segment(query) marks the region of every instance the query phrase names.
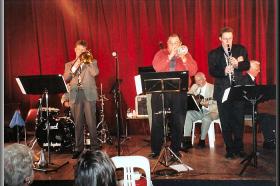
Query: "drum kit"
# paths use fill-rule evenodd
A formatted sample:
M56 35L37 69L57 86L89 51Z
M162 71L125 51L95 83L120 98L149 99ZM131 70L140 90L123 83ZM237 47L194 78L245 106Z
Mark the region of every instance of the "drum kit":
M75 144L75 124L71 116L70 110L69 108L69 113L65 113L64 116L60 116L60 111L58 108L48 107L48 114L47 113L47 108L39 104L35 124L36 122L35 131L35 136L31 142L31 144L33 140L32 149L36 142L43 149L47 151L48 150L47 127L48 127L47 122L48 121L50 125L49 130L49 135L50 151L62 152L65 151L73 151ZM97 130L98 140L100 143L104 143L113 144L112 139L109 133L108 127L105 120L104 115L104 101L108 100L102 92L102 83L101 86L101 93L97 101L101 103L100 116L100 120L97 124ZM87 144L91 142L86 141L88 140L87 133L88 133L85 128L85 145L89 145ZM47 120L47 115L49 116Z
M59 117L59 109L49 107L49 119L50 127L49 136L50 146L50 150L54 151L58 151L71 150L74 148L75 140L75 125L73 121L70 117L66 116L62 117ZM48 145L47 136L47 127L46 108L42 107L42 109L39 108L36 120L35 137L36 135L38 145L42 148L47 150Z

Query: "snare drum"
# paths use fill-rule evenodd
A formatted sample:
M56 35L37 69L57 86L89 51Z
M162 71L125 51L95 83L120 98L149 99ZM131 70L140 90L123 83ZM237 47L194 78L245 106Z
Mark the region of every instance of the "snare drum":
M60 110L58 108L48 107L49 117L57 117L58 116L60 112L59 113ZM45 120L47 117L47 108L46 107L42 107L42 116Z
M49 134L50 150L57 151L62 151L67 149L72 150L74 146L75 142L75 126L73 121L68 117L60 117L58 118L53 118L49 120L50 126ZM42 148L47 150L48 149L47 128L47 122L41 122L43 123L39 123L36 127L35 135L36 135L38 145Z

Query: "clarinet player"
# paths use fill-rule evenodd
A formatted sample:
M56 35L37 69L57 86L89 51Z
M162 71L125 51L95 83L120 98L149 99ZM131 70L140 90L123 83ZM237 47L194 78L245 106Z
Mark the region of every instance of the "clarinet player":
M221 122L223 138L226 146L226 153L225 157L228 159L232 159L236 157L245 157L246 155L244 151L243 142L244 120L244 103L240 101L226 101L222 103L222 98L225 90L230 87L236 85L242 85L242 72L248 70L250 66L247 51L245 47L239 44L233 44L233 29L229 27L225 27L220 30L219 37L221 44L218 48L211 50L208 55L208 66L210 75L215 78L214 89L214 93L213 97L217 102L218 110Z

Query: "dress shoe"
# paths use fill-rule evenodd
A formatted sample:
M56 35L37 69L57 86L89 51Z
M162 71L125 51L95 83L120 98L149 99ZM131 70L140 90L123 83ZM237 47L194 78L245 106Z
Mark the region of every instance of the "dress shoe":
M226 159L234 159L234 154L231 152L227 152L225 156Z
M180 150L184 152L185 152L189 151L187 150L193 147L192 145L191 138L189 137L183 137L181 148Z
M75 151L73 154L72 159L77 159L82 152L83 151Z
M205 140L199 140L198 147L199 148L205 148Z
M159 153L158 153L153 152L149 154L148 157L150 159L156 159L159 155Z
M237 157L243 158L247 155L244 151L241 151L234 153Z
M269 142L265 141L264 140L263 147L263 148L268 149L275 149L276 148L276 144L275 141L267 141Z

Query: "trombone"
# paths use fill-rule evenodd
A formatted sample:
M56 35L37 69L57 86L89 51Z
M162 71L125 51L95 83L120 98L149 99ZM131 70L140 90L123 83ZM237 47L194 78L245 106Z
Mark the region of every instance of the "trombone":
M77 58L75 62L79 59L80 59L81 63L88 64L92 63L93 61L93 56L90 51L91 50L88 50L80 54L78 58Z
M90 51L91 50L87 50L87 51L81 53L73 63L72 68L71 66L71 71L74 75L76 73L79 68L81 64L90 64L92 63L94 58L93 57L93 56ZM80 61L80 63L76 63L79 59Z

